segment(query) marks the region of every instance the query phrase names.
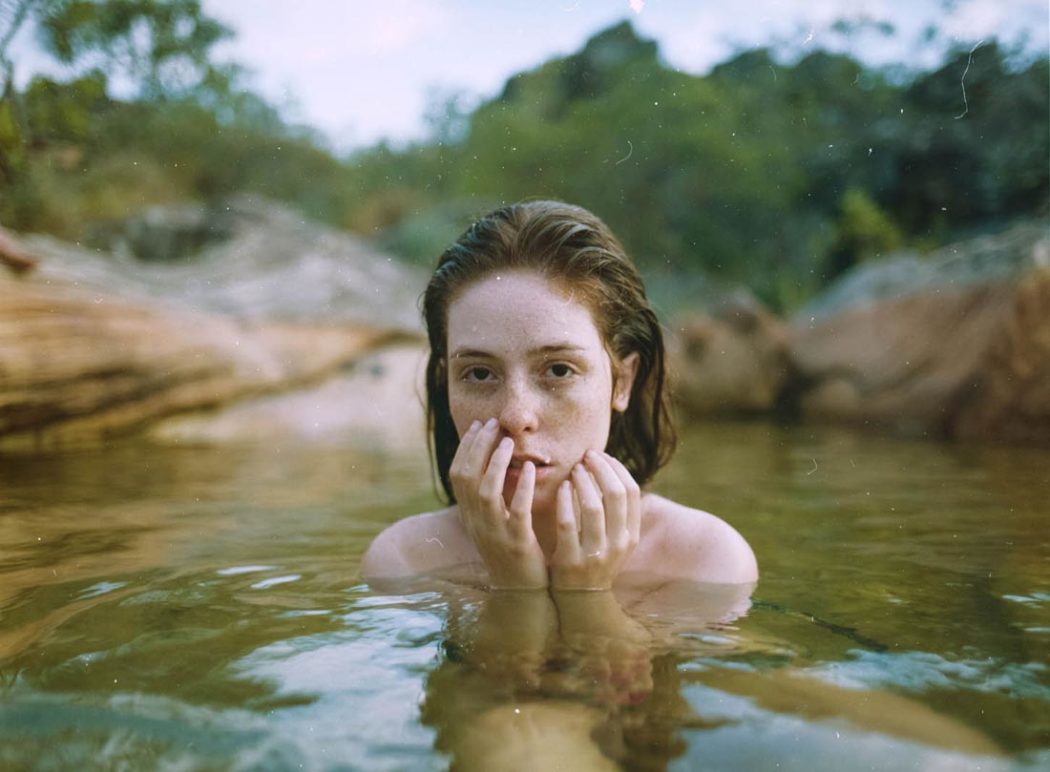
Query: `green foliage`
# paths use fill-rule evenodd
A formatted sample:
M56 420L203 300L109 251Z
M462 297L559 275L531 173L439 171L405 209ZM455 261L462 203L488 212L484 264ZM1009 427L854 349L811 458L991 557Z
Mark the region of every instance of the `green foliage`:
M98 68L65 83L37 78L19 95L8 88L0 107L0 221L17 228L42 229L77 237L95 220L119 219L150 203L219 197L244 190L291 202L309 215L369 236L407 259L430 263L474 216L502 202L551 196L583 204L607 220L642 267L670 287L708 286L699 276L746 284L776 309L795 308L847 267L904 245L929 247L979 228L1047 210L1050 146L1047 60L1022 61L994 43L952 52L941 67L923 74L868 68L846 55L815 51L789 62L779 52L761 48L741 52L702 77L677 72L662 63L655 43L640 39L626 21L594 36L580 51L509 78L500 95L470 110L462 93L434 93L426 116L432 139L401 149L381 143L339 160L309 131L287 125L271 104L239 86L239 70L210 63L210 49L229 32L201 12L199 0L28 0L56 58ZM124 102L106 94L115 77L135 84L135 98Z
M157 140L169 132L157 118L192 115L193 135L200 138L214 122L214 111L193 109L208 100L232 102L231 73L212 67L209 54L215 43L231 34L225 27L202 13L199 0L17 0L0 21L0 62L5 80L0 118L0 221L17 228L42 229L76 237L92 216L125 216L143 206L200 192L184 185L181 171L169 176L163 169L179 167ZM37 77L22 94L14 91L14 68L5 51L21 24L34 21L42 44L57 60L86 73L65 83ZM107 85L116 79L131 87L138 99L128 104L107 97ZM113 178L96 179L103 169ZM119 131L125 123L131 131Z
M626 22L595 36L577 53L512 77L498 97L476 108L461 142L418 146L396 153L382 147L354 158L355 170L366 173L351 222L367 232L426 222L425 212L451 202L508 201L533 197L556 197L584 204L605 218L648 272L704 273L747 284L775 308L794 308L851 265L906 244L934 246L978 226L1045 211L1048 190L1047 67L1043 58L1018 68L994 43L951 56L941 69L902 78L900 70L868 69L847 55L816 51L786 65L767 49L744 51L700 78L666 68L651 41L640 40ZM404 239L404 233L386 243L416 256L424 239ZM426 161L436 147L449 162L437 166Z
M40 6L38 21L41 42L60 62L75 65L89 58L106 72L130 79L140 97L153 100L189 93L205 80L211 67L209 59L211 47L232 33L220 23L204 15L199 0L49 0Z
M402 217L394 224L381 231L378 242L381 247L410 261L425 266L432 266L446 247L456 239L483 210L491 209L496 205L479 207L464 200L460 200L417 211Z
M23 96L23 106L28 133L33 142L41 144L52 142L84 142L91 135L92 117L106 104L106 78L101 72L96 71L66 84L61 84L46 78L35 78L30 84Z
M844 272L858 262L889 253L902 245L902 233L892 219L861 189L851 188L842 198L835 242L830 252L827 276L833 278Z
M885 198L906 229L914 233L932 232L938 236L980 221L1003 220L1021 212L1036 211L1047 202L1050 135L1047 130L1050 77L1047 60L1042 57L1017 72L1007 66L1007 53L993 42L968 51L958 50L941 68L915 80L906 90L901 101L910 116L906 129L894 137L898 173Z

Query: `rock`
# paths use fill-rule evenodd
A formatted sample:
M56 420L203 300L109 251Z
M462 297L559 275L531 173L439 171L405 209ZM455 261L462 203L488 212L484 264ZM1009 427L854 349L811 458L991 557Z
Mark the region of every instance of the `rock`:
M694 414L730 414L766 412L773 408L789 374L786 330L784 324L753 300L747 303L734 303L713 310L708 314L697 313L679 318L673 325L673 332L669 339L669 353L675 380L675 398L687 412Z
M1050 263L1032 271L1016 284L1004 322L986 352L980 372L982 377L980 393L963 405L954 423L954 435L961 437L996 437L1050 444Z
M920 292L943 292L1013 280L1033 266L1039 260L1033 250L1047 236L1046 225L1023 223L997 235L981 236L970 241L949 245L924 258L910 252L905 252L888 259L863 263L851 270L796 314L793 322L821 321L842 313L884 301L911 296Z
M45 278L66 280L104 292L114 289L146 299L158 299L184 307L253 320L355 322L419 332L421 328L416 302L427 281L421 270L406 266L354 236L316 223L272 201L241 195L216 206L188 205L152 208L120 227L111 227L96 242L106 248L87 249L41 235L23 237L23 243L42 259L39 271ZM148 255L145 262L136 255Z
M27 252L18 239L0 226L0 263L5 265L16 274L24 274L34 269L38 262L37 258Z
M330 378L341 379L359 360L391 343L422 340L415 301L423 282L418 275L350 236L307 222L274 204L239 198L218 214L204 208L180 207L166 220L163 212L149 214L152 228L169 221L177 233L191 227L195 217L206 219L212 237L202 251L180 257L179 263L141 262L123 248L115 254L89 250L37 235L19 240L42 259L37 270L20 278L0 274L0 448L73 443L143 428L171 415L207 412L245 400L313 388ZM173 239L162 244L197 244L193 239ZM358 410L362 428L371 427Z
M908 434L1050 443L1050 246L1045 227L1025 225L1001 234L943 248L922 261L909 257L866 266L851 274L793 320L790 331L791 359L799 375L797 404L803 416L890 427Z
M206 409L244 398L313 384L347 367L382 344L405 337L404 333L358 324L302 324L249 322L209 313L141 302L111 293L104 295L62 282L30 282L0 276L0 442L4 447L65 443L139 428L161 417L185 411Z
M150 434L155 438L174 443L204 443L270 441L301 441L315 444L348 445L427 454L422 378L426 352L422 343L398 343L375 350L356 360L352 366L312 388L242 401L213 413L176 416L151 427Z
M170 263L196 256L208 245L226 242L236 235L237 227L236 216L230 216L230 208L210 209L197 205L183 205L164 207L151 207L128 221L123 227L123 242L138 260Z

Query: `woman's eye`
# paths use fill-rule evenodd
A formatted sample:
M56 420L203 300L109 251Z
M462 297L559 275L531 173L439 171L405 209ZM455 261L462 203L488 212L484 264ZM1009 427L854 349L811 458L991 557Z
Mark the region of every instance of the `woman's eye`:
M464 373L464 379L470 382L485 382L492 379L493 375L489 369L482 367L470 367Z
M556 379L562 379L567 378L574 374L574 370L570 365L563 363L557 363L550 365L547 369L547 374Z

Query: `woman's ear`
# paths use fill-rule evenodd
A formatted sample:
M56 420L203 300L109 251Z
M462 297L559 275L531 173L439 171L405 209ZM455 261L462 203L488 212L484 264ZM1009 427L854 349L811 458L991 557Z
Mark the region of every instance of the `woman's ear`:
M639 352L632 352L621 361L615 370L614 375L612 402L612 410L623 413L628 407L639 363Z

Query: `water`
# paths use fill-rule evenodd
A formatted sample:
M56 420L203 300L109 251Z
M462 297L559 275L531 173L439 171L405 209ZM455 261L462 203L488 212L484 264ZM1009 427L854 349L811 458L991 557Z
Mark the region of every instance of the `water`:
M531 639L553 612L541 602L504 597L502 608L483 592L431 582L369 589L356 575L361 554L383 525L436 503L425 460L330 446L175 447L130 443L52 456L0 456L0 769L437 769L483 765L495 754L551 753L575 767L612 758L627 769L1004 769L1050 767L1050 451L905 442L833 430L730 423L692 429L656 487L660 492L719 513L745 534L758 555L762 576L750 606L726 587L678 586L649 601L621 597L643 634L580 628L540 645Z

